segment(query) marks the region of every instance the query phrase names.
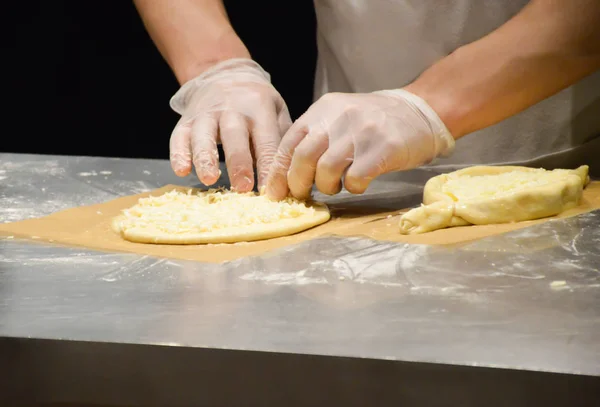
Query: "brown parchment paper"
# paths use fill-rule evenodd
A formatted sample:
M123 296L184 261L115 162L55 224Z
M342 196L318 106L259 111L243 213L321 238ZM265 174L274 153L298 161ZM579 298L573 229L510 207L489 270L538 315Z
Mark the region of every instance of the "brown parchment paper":
M0 224L0 235L55 243L70 246L118 252L128 252L162 257L218 263L252 255L257 255L268 251L319 237L335 235L340 236L360 236L380 240L419 244L442 245L461 243L518 229L553 219L549 218L541 220L498 225L470 226L445 229L419 235L399 235L398 230L399 216L407 210L383 211L365 207L347 209L331 205L332 219L323 225L291 236L261 241L231 244L201 245L161 245L134 243L125 241L110 228L111 219L123 210L136 204L139 198L151 195L159 195L174 189L185 190L190 189L171 185L142 194L123 197L99 204L68 209L40 218L30 219L12 223ZM600 182L592 182L586 187L582 201L578 207L563 213L555 218L565 218L600 208Z

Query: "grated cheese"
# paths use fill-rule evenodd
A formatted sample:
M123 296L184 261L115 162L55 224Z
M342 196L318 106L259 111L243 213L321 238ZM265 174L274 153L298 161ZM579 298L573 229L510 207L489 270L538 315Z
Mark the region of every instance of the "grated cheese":
M314 213L315 209L293 198L287 198L280 202L273 201L263 195L258 195L252 192L244 193L238 193L230 191L212 189L195 193L191 190L184 192L174 190L159 196L152 196L145 198L140 198L136 205L123 211L124 218L120 223L121 230L125 230L135 227L149 227L171 234L179 234L205 232L254 225L275 223L284 219L291 219Z
M554 183L563 179L570 174L572 174L572 170L563 170L561 169L550 171L543 169L537 169L534 171L529 172L521 171L513 171L499 174L474 176L466 175L457 175L449 174L447 182L442 187L442 192L451 197L454 201L484 198L492 198L509 195L517 192Z

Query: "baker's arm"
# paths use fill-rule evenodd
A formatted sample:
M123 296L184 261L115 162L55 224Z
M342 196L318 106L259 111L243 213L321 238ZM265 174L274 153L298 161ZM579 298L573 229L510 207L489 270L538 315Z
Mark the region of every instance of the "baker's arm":
M460 48L430 67L415 81L404 88L426 100L447 126L454 138L458 138L501 121L570 86L600 68L600 0L532 0L523 10L499 28L483 38Z
M417 80L403 88L363 94L330 93L322 97L290 128L283 138L272 165L267 183L267 195L274 199L281 199L289 193L297 197L307 197L314 182L324 194L335 194L341 190L342 182L350 193L363 193L373 179L386 172L412 169L452 153L454 140L472 132L492 125L529 107L576 82L600 68L600 0L531 0L518 15L487 36L461 48L426 70Z
M242 192L251 190L254 186L255 173L253 166L255 160L259 187L263 184L282 135L292 123L285 102L271 83L269 74L257 63L251 59L250 53L232 28L221 0L133 0L150 35L182 86L171 100L171 107L182 116L170 138L170 159L172 168L178 176L187 176L192 170L192 162L200 181L206 185L213 185L220 177L217 143L222 142L229 178L232 188Z
M227 16L222 0L133 0L149 34L164 58L170 66L181 85L197 76L213 65L222 61L233 58L250 58L250 54L232 27Z

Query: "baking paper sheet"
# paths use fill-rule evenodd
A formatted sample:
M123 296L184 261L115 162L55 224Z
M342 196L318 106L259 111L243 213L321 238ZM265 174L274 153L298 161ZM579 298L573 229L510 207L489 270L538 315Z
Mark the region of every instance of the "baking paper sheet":
M139 198L151 195L159 195L175 188L183 190L189 189L168 184L167 186L146 193L118 198L101 204L71 208L41 218L31 219L10 223L0 224L0 235L71 246L118 252L127 252L162 257L218 263L252 255L256 255L318 237L335 235L366 237L377 240L416 244L443 245L457 244L503 233L553 219L549 218L541 220L499 225L471 226L444 229L425 234L405 236L398 233L398 217L407 210L386 210L355 206L350 208L331 204L332 218L329 222L309 230L291 236L261 241L231 244L191 245L161 245L134 243L124 240L110 228L111 219L123 210L136 204ZM562 213L558 218L568 217L600 208L600 182L592 182L586 188L582 202L579 207Z

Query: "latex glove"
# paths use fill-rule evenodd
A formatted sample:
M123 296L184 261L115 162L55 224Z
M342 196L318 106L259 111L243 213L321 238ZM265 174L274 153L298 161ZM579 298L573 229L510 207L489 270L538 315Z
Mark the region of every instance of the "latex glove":
M324 194L332 195L341 191L342 183L349 192L359 194L364 192L371 181L381 174L394 171L412 169L430 162L437 157L450 155L454 148L455 141L442 121L429 105L421 98L405 90L399 89L363 94L330 93L325 95L312 105L291 127L282 139L267 181L266 192L271 199L282 199L289 194L300 199L309 198L313 183Z
M249 59L232 59L216 65L198 77L184 84L170 101L171 108L182 115L171 136L170 143L170 160L172 168L178 176L187 176L191 171L193 162L198 177L202 183L208 186L214 184L220 176L217 144L221 142L225 155L225 160L232 188L238 191L245 192L253 189L254 185L253 161L256 160L259 186L263 185L282 135L292 125L287 107L283 99L270 82L270 75L261 68L259 64Z

